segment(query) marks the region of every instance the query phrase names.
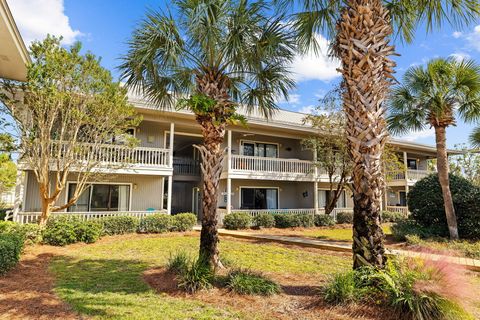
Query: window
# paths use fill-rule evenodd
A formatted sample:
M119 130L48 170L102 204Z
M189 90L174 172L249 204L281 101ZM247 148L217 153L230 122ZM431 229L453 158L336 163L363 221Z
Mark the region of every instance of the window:
M79 198L76 204L68 208L68 212L78 212L101 211L128 211L130 203L130 185L100 184L93 184L86 188ZM69 199L73 196L76 186L75 182L69 185L68 194Z
M241 209L278 209L278 190L271 188L241 188Z
M243 155L248 156L266 157L277 158L278 156L278 145L274 144L262 143L246 142L242 142L242 147Z
M319 208L325 208L327 203L332 196L333 198L333 192L331 195L329 190L318 190L318 202ZM345 208L347 207L346 202L346 192L344 191L343 190L338 199L335 207L338 208Z
M407 159L407 168L409 169L416 170L417 168L417 163L416 159Z

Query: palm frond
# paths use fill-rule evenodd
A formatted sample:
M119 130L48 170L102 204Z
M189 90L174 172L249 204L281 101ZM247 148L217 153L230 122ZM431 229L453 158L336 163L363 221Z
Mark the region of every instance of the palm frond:
M480 148L480 127L476 127L470 135L469 138L469 140L473 147L478 148Z

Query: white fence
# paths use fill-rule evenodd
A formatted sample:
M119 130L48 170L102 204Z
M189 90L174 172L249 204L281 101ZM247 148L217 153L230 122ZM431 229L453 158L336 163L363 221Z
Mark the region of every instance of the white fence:
M108 217L123 216L129 216L141 218L153 214L158 213L162 213L167 214L166 210L156 210L154 211L133 211L119 212L113 211L91 212L55 212L51 214L54 216L73 216L78 217L83 220L88 220ZM19 212L15 218L15 221L22 224L25 223L36 223L41 214L40 212Z
M434 171L426 170L413 170L409 169L408 171L407 169L407 178L410 180L416 180L414 181L420 180L425 177L433 173L434 173Z
M406 218L409 214L408 207L404 206L387 206L386 209L387 211L400 213L404 215Z
M272 158L237 155L231 155L231 170L266 172L286 173L310 174L314 172L314 165L312 161L293 159Z
M160 148L139 147L131 148L125 145L103 144L99 147L97 145L86 143L78 144L78 150L76 150L72 156L75 160L97 162L105 164L122 164L126 163L131 164L138 164L146 166L168 167L170 166L169 161L170 149ZM54 142L51 146L52 155L66 154L68 149L68 142L58 143L60 142Z

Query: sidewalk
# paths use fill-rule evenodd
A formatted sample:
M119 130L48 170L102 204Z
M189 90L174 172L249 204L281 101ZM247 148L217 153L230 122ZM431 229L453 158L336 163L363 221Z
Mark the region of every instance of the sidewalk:
M219 229L219 235L255 240L269 241L274 242L291 245L296 245L304 247L309 247L332 251L347 252L351 252L351 244L347 244L343 242L338 242L326 240L319 240L301 237L283 236L263 234L253 233L246 231L238 231L222 229ZM441 260L444 261L462 266L472 271L480 272L480 260L477 260L469 258L449 256L404 250L387 249L387 255L401 255L411 257L419 257L435 261ZM195 230L199 231L200 227L196 227Z

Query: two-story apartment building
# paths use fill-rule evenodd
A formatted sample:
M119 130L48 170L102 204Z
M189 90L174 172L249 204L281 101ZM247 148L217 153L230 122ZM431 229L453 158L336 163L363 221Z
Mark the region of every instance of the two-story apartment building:
M200 215L201 187L201 177L199 167L199 155L194 146L202 141L200 128L194 119L194 115L186 111L160 110L140 96L130 93L129 100L143 117L142 123L130 131L141 143L134 150L119 144L105 144L97 155L101 164L116 164L130 158L130 163L104 176L104 180L92 182L74 206L67 209L64 213L91 216L110 215L120 213L141 216L156 212L172 214L180 212L194 212ZM314 153L302 147L302 140L318 133L315 129L304 123L305 114L280 109L271 119L266 119L257 114L240 110L248 119L248 127L229 126L224 145L226 156L220 183L219 210L224 214L242 210L255 214L262 211L275 212L291 212L322 213L329 194L328 176L314 165L315 159ZM393 140L389 142L395 147L407 169L389 181L383 203L384 209L406 212L406 195L410 186L428 174L427 161L435 157L435 147ZM25 79L25 65L29 60L27 52L4 0L0 1L0 76L21 81ZM39 213L41 206L37 182L31 168L19 161L14 213L16 220L24 222L34 221ZM347 189L338 201L336 211L352 210L351 195ZM64 204L75 187L75 174L71 174L70 181L60 197L60 204Z

